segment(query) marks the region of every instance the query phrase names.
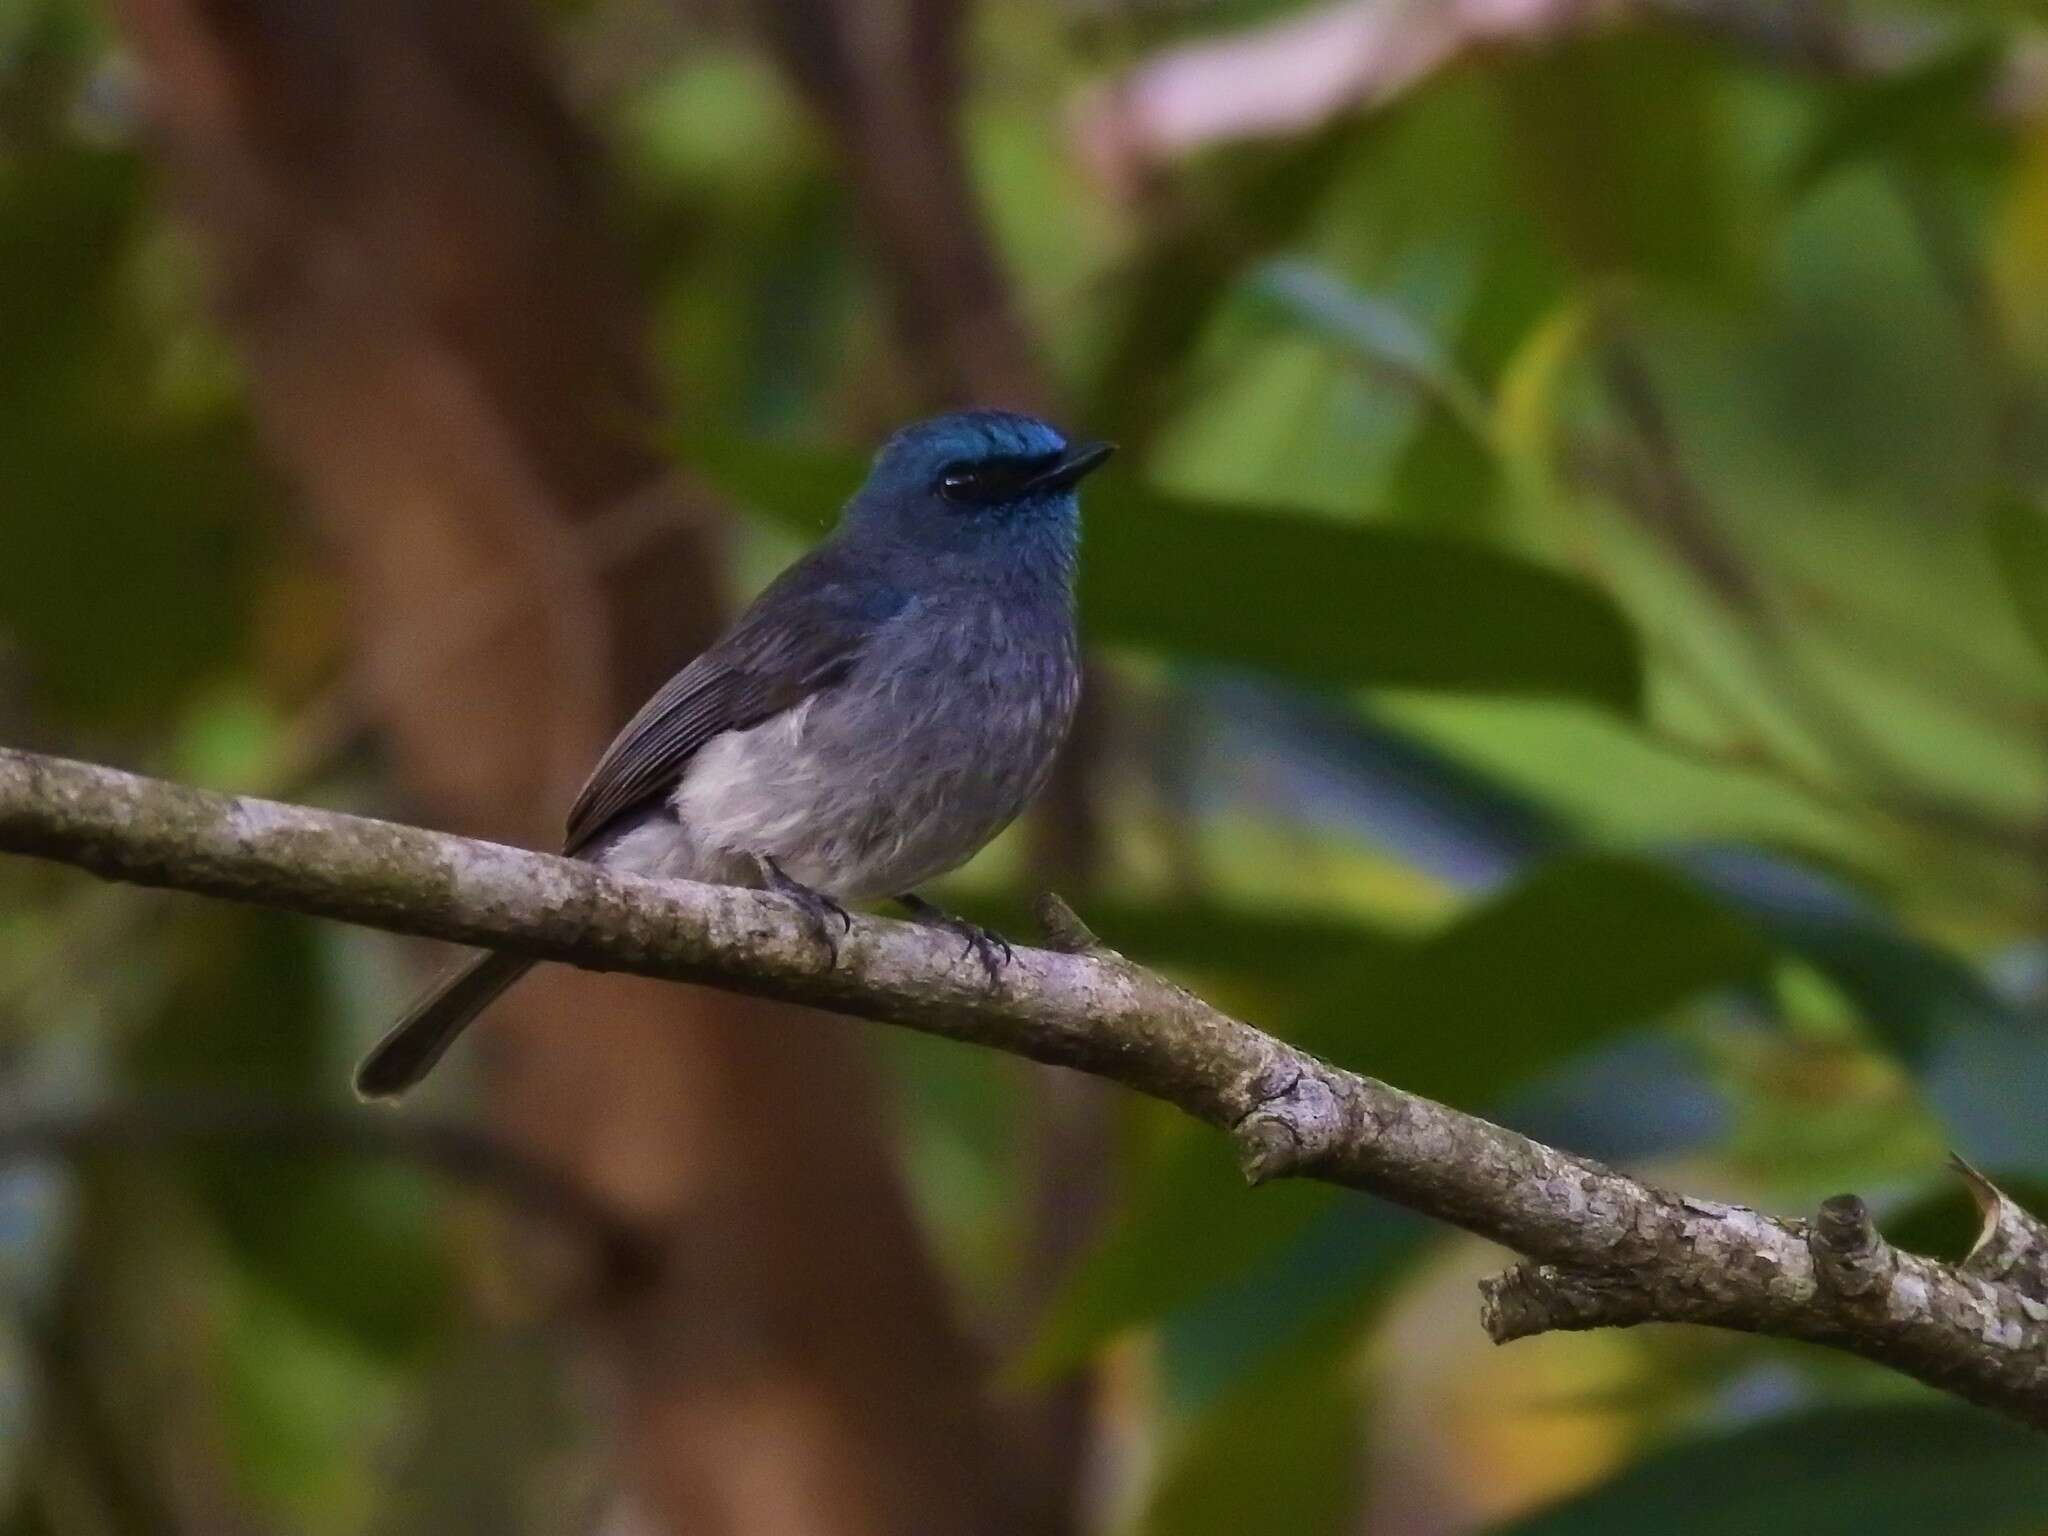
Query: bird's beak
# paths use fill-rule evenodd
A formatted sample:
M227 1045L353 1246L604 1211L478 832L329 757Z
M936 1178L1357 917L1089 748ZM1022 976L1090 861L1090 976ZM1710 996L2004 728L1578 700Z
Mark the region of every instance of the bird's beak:
M1031 493L1069 489L1107 461L1115 451L1116 444L1099 441L1083 441L1070 444L1054 462L1036 476L1027 488Z

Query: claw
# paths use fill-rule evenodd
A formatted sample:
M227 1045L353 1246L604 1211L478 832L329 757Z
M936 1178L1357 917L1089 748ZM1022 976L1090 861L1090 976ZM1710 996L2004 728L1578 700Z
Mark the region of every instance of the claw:
M991 987L997 985L1002 969L1015 960L1014 950L1007 940L994 931L953 915L915 895L904 895L896 898L919 922L955 933L964 939L960 959L965 960L970 954L978 958L988 977Z
M838 955L837 942L829 932L829 918L839 918L843 935L851 930L851 916L845 907L831 897L789 877L772 857L756 856L766 890L790 900L828 954L828 969L836 967Z
M999 978L1001 970L1014 960L1014 952L1010 944L998 934L980 926L955 918L956 931L964 933L966 942L962 952L963 960L970 952L979 959L993 986ZM1000 962L997 957L999 949L1001 955Z

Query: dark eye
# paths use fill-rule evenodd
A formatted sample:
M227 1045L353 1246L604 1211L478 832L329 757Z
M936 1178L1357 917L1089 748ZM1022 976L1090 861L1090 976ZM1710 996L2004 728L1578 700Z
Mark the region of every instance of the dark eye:
M971 460L958 460L941 467L935 488L941 497L961 506L994 506L1029 494L1040 475L1057 461L1058 454L1035 456L1003 455Z
M989 488L980 466L966 462L955 462L942 469L938 482L939 493L947 500L962 503L975 503L988 499Z

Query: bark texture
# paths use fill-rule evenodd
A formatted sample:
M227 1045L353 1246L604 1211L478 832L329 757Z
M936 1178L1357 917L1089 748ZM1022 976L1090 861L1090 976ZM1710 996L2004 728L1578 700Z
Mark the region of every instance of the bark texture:
M746 890L611 877L579 863L409 827L206 792L62 760L0 751L0 849L71 863L110 878L181 889L605 969L696 982L833 1009L1092 1073L1167 1102L1231 1135L1250 1180L1304 1175L1371 1192L1510 1247L1527 1260L1483 1285L1483 1322L1498 1342L1550 1330L1679 1321L1809 1341L1855 1354L2048 1429L2048 1301L2042 1301L2039 1226L1977 1178L1987 1229L1971 1256L1953 1265L1898 1251L1878 1235L1861 1200L1838 1196L1811 1219L1786 1218L1655 1188L1604 1166L1307 1055L1104 948L1054 899L1043 913L1055 949L1021 950L993 983L950 936L904 924L857 917L833 964L797 914L777 898ZM771 1081L759 1086L764 1114L787 1115Z

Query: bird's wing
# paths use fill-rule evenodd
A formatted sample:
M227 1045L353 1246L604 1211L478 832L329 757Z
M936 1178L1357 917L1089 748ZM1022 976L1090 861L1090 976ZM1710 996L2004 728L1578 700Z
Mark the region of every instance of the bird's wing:
M717 735L757 725L842 681L876 631L911 602L907 592L841 568L826 547L790 569L763 593L728 633L661 688L620 732L590 775L569 815L564 847L572 855L583 851L622 815L670 792L694 753Z

